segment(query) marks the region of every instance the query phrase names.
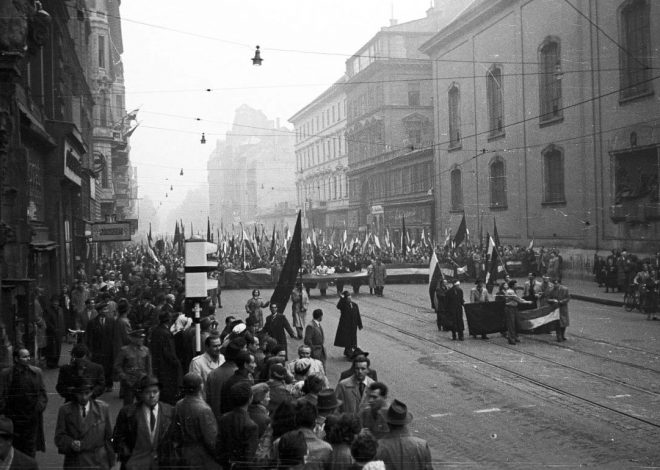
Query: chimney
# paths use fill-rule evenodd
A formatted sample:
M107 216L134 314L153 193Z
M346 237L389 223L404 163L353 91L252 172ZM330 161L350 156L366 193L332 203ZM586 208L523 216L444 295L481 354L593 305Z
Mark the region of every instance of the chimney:
M395 26L398 24L398 20L393 18L391 18L390 21L390 27Z

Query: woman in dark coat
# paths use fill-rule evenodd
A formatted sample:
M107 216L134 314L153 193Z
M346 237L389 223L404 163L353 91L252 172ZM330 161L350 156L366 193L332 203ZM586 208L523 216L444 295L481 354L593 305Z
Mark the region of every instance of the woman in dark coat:
M352 352L357 346L357 329L362 329L363 327L358 305L352 302L350 293L344 290L336 308L340 310L340 317L334 342L334 345L338 347L344 347L344 356L351 357Z

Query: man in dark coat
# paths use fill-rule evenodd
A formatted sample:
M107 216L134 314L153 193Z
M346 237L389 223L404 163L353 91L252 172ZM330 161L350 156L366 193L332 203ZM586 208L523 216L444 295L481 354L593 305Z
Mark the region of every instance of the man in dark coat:
M174 340L170 327L172 320L169 310L162 310L159 316L159 320L160 324L152 331L150 345L152 360L152 367L153 373L159 380L162 386L160 394L160 400L171 405L176 403L179 393L182 377L182 367L179 360L176 355Z
M116 323L114 319L108 316L108 308L107 304L101 304L97 307L98 315L88 323L85 335L85 341L89 349L91 356L91 360L102 366L105 374L105 378L106 392L111 391L113 383L114 348L115 344L114 339Z
M59 295L51 295L50 304L44 312L44 318L46 325L47 346L46 347L46 366L50 369L58 367L61 351L61 342L66 330L66 320L64 311L60 304L61 299Z
M11 464L8 468L8 470L38 470L38 465L35 459L30 457L13 447L13 441L15 438L14 430L12 421L8 418L0 415L0 460L3 461L7 460L10 454L12 454Z
M336 307L340 310L340 317L333 346L344 347L344 356L350 358L354 349L357 348L357 329L362 329L363 327L358 305L351 300L351 295L349 291L344 291Z
M284 347L288 357L287 342L286 333L288 333L291 338L297 338L296 334L292 328L288 320L281 311L280 312L276 304L271 303L270 305L272 316L269 321L266 322L267 333L276 340L278 344Z
M257 449L259 428L249 416L247 409L252 399L251 384L245 380L232 385L230 393L234 400L234 408L229 412L222 415L218 422L218 429L217 450L219 463L226 469L231 468L237 470L254 468L253 463Z
M320 309L315 309L313 312L313 319L306 327L304 337L304 344L311 348L311 357L321 361L325 368L326 358L327 358L324 343L324 332L321 323L323 315L323 311Z
M88 358L89 351L86 345L81 342L73 346L71 353L72 358L70 364L64 365L59 369L59 373L56 390L65 400L65 402L72 401L74 397L70 392L69 388L74 386L76 381L82 378L88 381L92 387L92 398L96 399L105 391L105 374L102 366L91 361Z
M464 333L463 310L464 298L462 289L460 287L460 283L457 279L452 287L452 288L447 291L446 296L446 303L448 314L452 321L452 340L456 340L457 336L460 341L464 341Z
M143 376L137 386L137 402L123 407L118 414L112 438L114 449L126 470L136 470L158 468L165 468L172 463L174 408L160 400L160 383L155 376Z
M37 450L45 452L45 443L43 427L43 412L47 406L48 400L42 377L42 373L40 369L29 364L30 354L27 349L15 349L14 354L14 366L5 369L0 372L0 414L4 414L13 421L15 438L14 447L29 456L34 457Z

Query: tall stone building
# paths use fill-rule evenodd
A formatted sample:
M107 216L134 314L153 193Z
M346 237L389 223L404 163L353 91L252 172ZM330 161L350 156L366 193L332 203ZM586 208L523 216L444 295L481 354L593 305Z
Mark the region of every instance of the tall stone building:
M463 1L439 1L426 12L425 18L399 24L393 19L390 26L382 28L346 62L346 95L347 103L346 142L348 153L349 206L347 226L357 230L381 233L387 228L395 240L399 236L403 218L412 238L418 238L425 229L427 234L434 229L433 188L432 174L433 162L433 105L432 64L428 57L420 52L419 47L451 20L467 2Z
M207 164L208 172L210 219L215 227L222 225L227 229L233 224L249 224L271 222L269 214L283 209L295 211L295 159L293 150L294 136L291 130L279 125L279 121L269 120L264 113L242 104L236 111L231 132L227 132L224 140L218 140Z
M345 133L346 127L346 77L344 76L288 120L295 126L296 184L298 207L303 209L305 227L319 229L348 229L348 180L347 176L348 162Z
M491 229L494 217L503 243L557 246L578 264L593 256L594 251L624 248L637 253L657 252L660 229L659 180L660 112L655 91L659 86L656 70L660 45L660 3L646 0L587 0L574 3L549 1L475 0L460 16L421 47L430 57L434 65L435 129L436 151L437 229L456 228L464 211L472 231L485 224L484 232Z

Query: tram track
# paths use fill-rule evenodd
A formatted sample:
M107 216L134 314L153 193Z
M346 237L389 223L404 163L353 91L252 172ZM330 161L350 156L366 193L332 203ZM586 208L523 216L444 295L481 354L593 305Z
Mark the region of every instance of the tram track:
M552 385L525 374L512 369L501 364L495 363L458 349L453 348L437 340L426 337L404 328L394 325L372 315L361 313L364 317L374 322L390 328L403 335L424 343L430 344L453 352L471 360L501 371L542 389L589 405L595 408L615 414L656 429L660 429L660 424L645 418L607 405L557 386ZM502 348L511 350L519 354L525 355L583 374L646 394L656 396L660 395L657 392L632 385L625 382L564 364L520 349L497 344ZM399 314L403 314L418 319L415 315L399 311L393 308L381 305L368 299L360 298L361 302L368 304L380 309L386 309ZM418 308L419 306L396 299L395 302ZM322 299L329 304L330 300ZM426 322L430 324L436 322Z

